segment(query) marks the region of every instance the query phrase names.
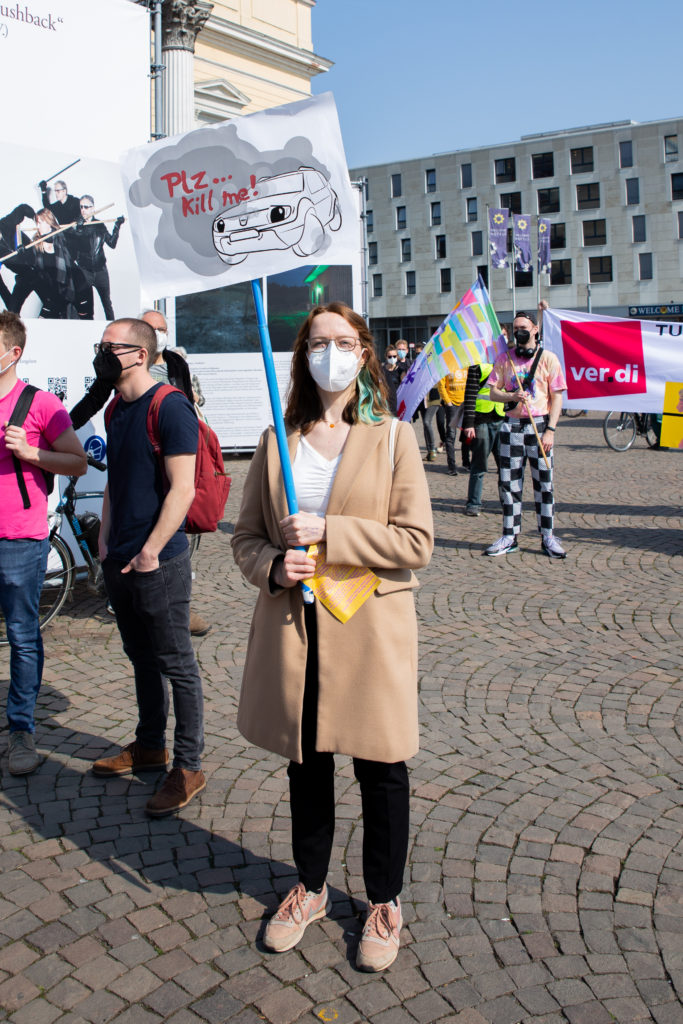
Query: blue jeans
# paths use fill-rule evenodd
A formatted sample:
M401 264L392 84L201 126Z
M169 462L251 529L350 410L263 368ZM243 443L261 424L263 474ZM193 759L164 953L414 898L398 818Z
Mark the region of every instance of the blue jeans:
M10 682L7 704L7 715L10 731L35 731L34 710L42 678L44 655L39 623L39 601L46 570L49 543L47 539L41 540L0 538L0 605L5 618L10 650Z
M468 488L467 503L468 508L480 508L482 503L483 482L489 456L492 451L497 465L498 463L498 436L503 420L479 423L475 428L475 438L472 443L470 476Z
M106 557L102 566L108 595L115 613L125 652L133 665L139 718L136 734L137 741L147 749L164 750L169 707L168 680L173 696L175 723L173 766L193 770L200 770L204 742L202 685L189 631L189 616L191 589L191 568L188 550L161 563L157 569L149 573L121 572L126 563Z

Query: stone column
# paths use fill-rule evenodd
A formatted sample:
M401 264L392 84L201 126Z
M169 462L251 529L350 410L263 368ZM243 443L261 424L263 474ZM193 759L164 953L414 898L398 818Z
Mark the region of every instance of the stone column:
M193 58L196 37L213 11L213 4L207 0L164 0L162 8L162 61L166 68L164 75L164 133L170 136L190 130L194 127L194 89Z

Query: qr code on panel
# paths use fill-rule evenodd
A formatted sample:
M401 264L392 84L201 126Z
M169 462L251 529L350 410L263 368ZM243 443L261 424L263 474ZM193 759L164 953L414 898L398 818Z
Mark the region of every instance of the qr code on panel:
M92 376L84 376L84 387L85 391L88 391L94 382L95 382L96 378Z
M60 377L48 377L47 382L47 389L49 392L60 396L62 401L65 401L67 397L67 376L62 376Z

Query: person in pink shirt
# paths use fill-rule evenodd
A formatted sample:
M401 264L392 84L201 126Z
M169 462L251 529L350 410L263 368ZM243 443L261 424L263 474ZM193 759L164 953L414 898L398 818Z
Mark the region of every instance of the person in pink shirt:
M554 532L553 453L555 432L562 408L562 393L568 388L557 356L543 349L539 341L539 329L533 316L519 311L513 322L514 350L499 356L488 379L491 401L508 403L499 435L499 494L503 510L503 535L483 553L494 558L518 550L517 538L521 530L522 514L522 495L525 463L529 461L542 552L551 558L563 559L567 555Z
M47 488L45 473L82 476L87 470L86 456L73 428L67 411L56 396L37 390L22 426L10 424L10 419L26 383L17 376L17 365L24 351L26 339L25 327L18 315L11 312L0 312L0 509L0 607L5 618L10 650L10 683L7 701L7 714L9 729L9 772L14 775L28 774L37 768L41 760L36 750L34 711L42 676L43 648L39 625L39 598L45 575L48 551ZM19 481L21 476L25 487L23 495Z

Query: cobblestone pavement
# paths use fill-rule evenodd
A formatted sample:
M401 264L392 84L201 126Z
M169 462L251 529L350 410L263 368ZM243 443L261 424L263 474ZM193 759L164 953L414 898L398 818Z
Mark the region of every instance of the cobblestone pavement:
M628 454L607 449L597 416L559 424L557 453L558 533L570 552L564 563L543 558L528 504L519 552L506 558L481 559L481 550L501 533L494 477L485 480L485 513L476 520L463 516L466 475L446 476L444 457L426 466L435 510L437 545L419 592L422 750L412 763L413 813L401 954L383 976L361 975L352 964L363 911L358 793L348 760L340 759L337 830L331 877L334 904L331 918L311 926L297 950L270 956L260 942L265 919L292 882L286 777L282 760L245 744L235 730L235 708L255 592L238 576L229 551L231 524L202 541L197 558L196 607L215 624L196 645L206 688L206 790L175 819L148 820L143 807L159 778L96 779L88 770L91 761L131 738L136 718L130 673L115 626L84 588L45 634L47 658L37 737L47 761L33 777L9 777L3 753L0 827L0 1018L19 1024L150 1024L371 1022L375 1024L458 1024L683 1022L683 750L681 730L681 461L675 453L648 451L642 437ZM235 458L228 519L234 519L248 460ZM7 651L0 652L0 683L7 690Z

